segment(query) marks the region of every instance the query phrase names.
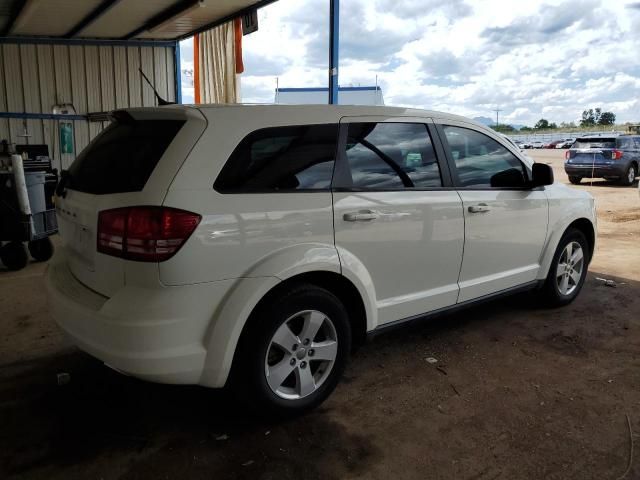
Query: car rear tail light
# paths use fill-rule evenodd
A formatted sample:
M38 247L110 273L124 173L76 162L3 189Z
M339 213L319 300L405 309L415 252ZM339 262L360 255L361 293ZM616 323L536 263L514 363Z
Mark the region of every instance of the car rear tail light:
M571 154L571 153L568 149L565 153L565 159L569 160L568 159L570 158Z
M201 221L201 215L173 208L149 206L139 206L106 210L99 213L97 233L97 252L130 260L149 262L161 262L170 258L178 251L191 235Z
M623 156L623 152L619 150L615 149L613 151L612 149L611 155L613 160L618 160L622 158Z

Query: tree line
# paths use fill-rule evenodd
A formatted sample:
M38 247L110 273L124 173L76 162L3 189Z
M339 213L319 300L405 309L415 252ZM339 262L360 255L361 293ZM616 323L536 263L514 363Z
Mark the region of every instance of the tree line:
M610 126L615 124L616 116L613 112L604 111L600 108L594 108L583 111L579 126L588 128L598 126ZM561 122L559 125L554 122L549 122L546 118L541 118L533 127L525 126L519 129L523 132L543 130L548 130L573 128L577 128L575 122ZM513 132L517 130L511 125L502 124L491 127L495 130L502 132Z

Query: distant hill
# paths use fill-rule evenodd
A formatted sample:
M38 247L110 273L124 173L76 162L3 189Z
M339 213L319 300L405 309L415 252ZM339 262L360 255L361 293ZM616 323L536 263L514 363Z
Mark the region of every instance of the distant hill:
M495 120L488 117L484 117L480 116L482 117L475 117L472 119L484 125L489 126L494 126L495 124ZM515 124L511 124L511 126L517 130L519 130L525 125Z
M495 120L488 117L474 117L473 120L478 122L484 125L488 126L495 125Z

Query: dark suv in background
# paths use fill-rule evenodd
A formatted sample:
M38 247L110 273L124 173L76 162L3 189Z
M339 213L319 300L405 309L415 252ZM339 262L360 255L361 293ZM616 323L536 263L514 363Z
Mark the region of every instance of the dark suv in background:
M633 183L638 172L638 167L640 163L640 135L621 135L619 136L591 136L578 138L565 155L565 170L571 183L578 185L583 178L604 178L608 180L617 180L620 184L628 186Z

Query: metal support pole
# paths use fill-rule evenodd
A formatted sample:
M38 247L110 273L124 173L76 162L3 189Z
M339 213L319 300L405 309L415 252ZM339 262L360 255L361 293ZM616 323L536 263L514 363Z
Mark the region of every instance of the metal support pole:
M339 53L339 0L330 0L330 16L329 59L329 104L338 104L338 75Z
M181 59L180 42L176 41L174 49L175 85L175 101L178 105L182 103L182 82L181 73L182 75L181 66Z

